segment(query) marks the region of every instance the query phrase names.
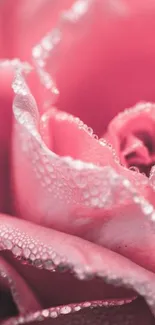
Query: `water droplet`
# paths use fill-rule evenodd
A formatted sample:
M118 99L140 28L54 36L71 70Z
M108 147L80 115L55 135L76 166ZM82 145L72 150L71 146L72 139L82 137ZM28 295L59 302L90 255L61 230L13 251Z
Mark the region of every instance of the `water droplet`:
M152 221L155 221L155 212L154 212L151 217Z
M107 146L107 143L105 139L104 138L100 138L99 143L103 146Z
M69 314L72 310L70 306L65 306L61 308L60 311L61 314Z
M44 261L44 268L49 270L53 270L54 269L54 265L52 260L48 260Z
M47 164L46 167L47 171L51 172L49 173L54 173L54 169L52 165L51 164Z
M8 249L12 249L12 242L10 240L6 239L3 241L4 246Z
M29 245L29 249L32 250L34 248L34 244L32 243Z
M68 266L66 264L62 263L60 263L57 268L58 271L62 273L67 271L68 270Z
M30 254L30 259L31 261L35 261L36 258L34 254Z
M36 267L41 268L43 265L41 259L36 259L34 262L34 264Z
M80 188L84 188L87 184L87 180L86 177L85 177L81 175L78 174L74 176L74 181L76 185Z
M22 251L21 252L21 248L16 245L14 246L12 251L14 255L19 256L20 256Z
M80 280L86 280L88 277L86 273L87 272L83 272L85 271L80 267L76 266L78 267L74 267L75 276Z
M96 140L98 140L98 136L95 134L93 134L93 138Z
M144 204L143 209L144 214L148 215L152 213L153 211L154 210L152 205L150 204L146 204L148 203Z
M91 203L93 207L97 207L99 205L100 201L101 200L97 197L95 198L94 196L91 200Z
M48 255L45 251L45 253L43 253L42 258L43 260L47 260L48 259Z
M58 317L58 313L55 311L51 311L50 313L50 317L53 318L54 318Z
M43 310L42 313L42 315L47 318L48 316L49 318L49 310L45 309L47 310Z
M40 45L39 45L35 47L34 46L32 53L32 54L36 60L37 59L40 58L42 53L42 49Z
M91 303L89 302L84 302L83 305L83 307L90 307L91 305Z
M38 163L37 166L38 170L40 173L44 173L44 169L43 165L42 165Z
M139 171L138 167L134 166L133 166L129 167L129 169L130 171L139 173Z
M81 306L78 305L74 307L75 312L76 311L80 311L81 310Z
M89 127L87 127L87 130L90 135L93 135L93 129Z

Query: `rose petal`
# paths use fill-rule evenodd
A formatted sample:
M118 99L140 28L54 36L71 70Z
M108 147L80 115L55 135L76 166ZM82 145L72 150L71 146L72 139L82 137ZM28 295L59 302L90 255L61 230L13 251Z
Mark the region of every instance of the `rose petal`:
M155 287L155 275L127 259L111 251L76 237L42 227L14 218L10 218L5 216L1 216L0 221L0 232L1 250L11 250L14 255L19 257L27 261L37 267L37 261L39 260L44 269L47 265L47 260L49 265L48 269L49 271L60 267L62 264L72 270L79 279L87 279L89 275L99 276L109 283L126 286L134 290L145 298L152 311L155 312L155 301L154 297Z
M11 84L13 79L13 69L11 66L11 62L6 64L0 63L0 146L1 150L0 151L0 212L9 212L9 166L10 154L10 150L12 123L12 109L13 93L11 88Z
M107 165L107 161L111 166L118 168L116 163L114 159L114 155L106 143L99 141L93 134L93 130L89 128L79 119L73 116L53 108L42 115L40 122L40 126L39 130L44 142L48 147L51 150L55 153L60 156L69 156L75 159L79 159L83 161L93 163L99 166L103 166Z
M146 1L128 1L122 0L114 1L100 1L79 0L73 7L73 9L61 15L60 23L56 27L34 50L33 53L39 69L45 72L45 81L48 87L50 87L50 78L54 79L57 83L58 88L60 92L60 97L58 103L60 109L79 117L99 135L104 133L109 122L118 112L126 107L131 107L137 102L143 100L154 101L154 54L155 50L154 41L154 23L155 7L152 0ZM55 42L57 34L57 42Z
M10 290L14 300L20 313L25 313L38 310L40 306L35 296L23 278L16 272L11 265L9 265L1 256L0 261L0 273L2 277L2 280L4 277L4 280L7 279L7 285Z
M125 150L123 149L125 148L121 148L121 141L123 141L124 134L127 137L131 136L133 137L137 135L137 134L141 132L141 134L145 132L149 134L152 141L152 145L154 149L154 138L155 110L155 105L152 103L141 103L131 108L126 110L122 113L121 113L112 120L108 127L107 134L106 132L105 138L111 143L112 143L119 157L121 156L121 151ZM138 141L143 140L140 136ZM129 151L130 149L131 143L129 146ZM152 160L155 157L153 156Z
M136 325L139 323L142 325L151 325L153 321L151 314L146 306L143 301L135 301L124 306L114 307L105 307L101 305L98 307L92 304L90 308L88 303L86 303L80 306L63 306L59 308L55 309L44 310L27 316L18 318L16 318L4 323L8 325L11 324L38 324L50 325L51 323L60 325L71 324L75 323L79 325L83 323L85 324L89 323L91 325L95 324L96 325L105 324L112 325L116 324L123 325L125 324Z
M2 60L0 63L0 149L1 147L0 154L0 211L6 213L10 212L10 173L9 168L10 170L10 149L11 145L12 127L12 104L13 100L12 83L14 78L15 70L17 66L21 66L21 70L23 69L26 71L27 64L23 64L18 60Z
M14 57L14 53L16 41L16 36L14 32L17 27L17 21L16 12L19 1L17 0L15 4L12 0L8 0L4 1L2 0L0 4L0 59L2 58L7 59L5 58L10 59Z
M44 249L41 256L38 256L38 248L35 246L28 248L28 245L23 251L24 257L21 258L19 254L21 253L17 244L13 251L16 255L14 256L5 251L3 254L8 261L26 280L29 285L30 286L40 302L42 308L55 308L62 305L79 304L83 302L93 302L99 305L99 302L110 304L116 305L128 303L136 299L136 293L132 290L126 289L124 286L116 287L103 281L103 278L94 278L93 275L85 276L80 275L83 280L79 282L80 276L77 278L71 270L72 266L67 264L67 262L61 260L61 262L59 257L56 258L54 264L52 259L55 255L50 252L50 257ZM8 247L8 241L4 243L3 248ZM14 258L17 255L18 259L22 260L24 264Z
M1 1L0 19L1 27L2 25L0 39L2 45L1 50L0 56L4 58L8 58L19 57L23 60L31 58L31 49L49 29L51 29L56 22L58 18L59 12L71 6L74 0L62 0L52 1L46 0L42 1L38 0L34 0L33 2L29 0L16 1L16 3L11 0L7 0L5 1Z
M154 269L154 231L152 230L150 220L154 220L155 213L154 208L146 199L147 195L150 200L154 198L153 193L146 177L125 170L116 163L120 168L118 172L109 166L101 167L91 163L87 163L67 157L60 157L48 149L42 140L38 131L39 127L39 114L35 102L26 85L21 77L16 79L14 86L17 95L14 105L15 122L13 139L12 156L12 175L14 194L15 209L18 214L18 216L40 224L83 237L117 251L150 269ZM130 177L131 182L123 176ZM148 256L148 251L152 251L152 254ZM129 231L129 224L131 228L134 231ZM145 198L141 195L145 192ZM103 155L105 153L103 145ZM146 245L142 246L143 241Z

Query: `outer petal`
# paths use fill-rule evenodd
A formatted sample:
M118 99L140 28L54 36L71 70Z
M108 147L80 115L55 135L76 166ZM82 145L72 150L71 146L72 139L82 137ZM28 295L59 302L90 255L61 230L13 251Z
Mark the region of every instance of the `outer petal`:
M0 63L0 212L10 212L11 207L10 204L10 160L11 148L12 126L12 108L13 98L12 83L14 78L15 70L17 66L21 66L21 69L27 70L28 66L27 64L21 64L19 60L7 60L3 61L3 59Z
M18 29L17 24L16 10L19 3L19 1L17 0L16 3L11 0L2 1L0 3L0 59L2 58L9 59L13 57L14 56L14 52L16 41L16 39L15 30Z
M39 281L39 271L42 275L42 281L38 282L40 283L50 276L49 286L53 287L57 284L60 290L60 282L55 280L52 284L53 274L57 275L60 270L62 270L62 266L72 271L79 279L84 281L82 286L86 284L85 280L89 281L90 277L95 277L97 276L105 281L114 285L129 287L145 298L153 313L155 312L155 302L154 300L155 284L154 274L145 270L127 259L119 255L108 250L73 236L68 235L63 233L37 226L27 222L4 216L1 216L0 221L0 241L2 250L11 250L14 256L20 258L22 264L22 261L30 263L31 269L29 270L27 266L22 266L20 263L11 262L17 266L15 267L20 269L20 273L30 282L31 276L34 267L39 268L37 275L33 280L33 288L38 289L37 281ZM66 293L68 297L68 291L61 292L58 290L57 295L64 299ZM58 308L56 318L61 314L61 308ZM67 273L61 275L64 280L65 285ZM48 317L47 312L42 314L43 319ZM46 286L43 288L42 293L47 292ZM73 277L70 272L70 281L72 281ZM90 281L90 287L95 279ZM104 282L99 285L104 288ZM103 289L103 298L105 293ZM45 267L47 271L44 273ZM52 273L54 269L56 273ZM71 290L69 286L67 290ZM79 281L79 288L81 285Z
M61 325L74 324L81 325L82 323L87 324L94 325L101 325L105 324L112 325L123 325L126 323L132 325L136 325L139 323L142 325L152 325L153 319L147 307L143 301L135 301L131 303L128 303L124 306L111 306L106 307L100 303L100 307L97 307L97 303L88 307L89 303L85 303L81 305L80 311L76 311L80 306L63 306L56 309L48 309L28 315L27 317L22 317L11 320L5 323L5 325L20 324L26 324L57 325Z
M91 126L99 136L104 133L109 122L119 111L132 106L137 102L142 100L149 101L155 101L154 92L154 58L155 48L154 44L155 12L155 6L152 0L135 1L121 0L114 1L98 0L80 0L74 5L73 9L61 15L59 23L53 31L34 50L34 57L38 64L39 68L43 67L56 82L60 93L60 97L58 102L59 108L81 118L87 125ZM47 87L50 87L49 79L46 74Z
M51 29L56 22L58 17L59 13L66 8L70 7L74 0L59 0L55 1L45 0L34 0L33 2L29 0L16 0L18 1L10 0L2 1L0 5L0 22L1 30L0 39L1 49L0 56L4 58L10 58L19 57L24 60L31 58L31 51L32 47L39 41L41 37Z

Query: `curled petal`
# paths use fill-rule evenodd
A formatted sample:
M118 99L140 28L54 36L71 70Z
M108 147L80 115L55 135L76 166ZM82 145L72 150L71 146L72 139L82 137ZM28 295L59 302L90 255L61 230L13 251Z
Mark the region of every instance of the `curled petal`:
M134 301L121 306L121 302L119 306L108 306L108 303L102 304L100 301L100 307L97 306L97 301L95 304L87 302L80 305L75 305L61 306L57 308L53 308L42 310L41 312L37 312L24 317L20 317L12 319L4 323L6 325L10 325L14 324L18 325L23 324L36 324L37 320L42 325L47 325L51 324L51 320L53 325L57 324L61 325L65 325L76 322L76 324L80 324L84 321L86 323L100 325L106 323L110 325L123 325L127 322L130 322L131 325L136 325L140 322L141 325L151 325L153 320L147 306L141 301Z
M146 270L127 259L109 250L76 237L32 224L15 218L11 218L1 215L0 222L0 241L2 250L12 251L14 257L12 261L24 276L29 282L33 280L33 286L34 290L38 290L38 284L39 278L38 274L44 275L44 279L50 279L49 286L52 284L53 276L59 276L62 266L67 270L71 270L76 276L79 282L79 288L81 288L80 280L84 281L82 286L85 286L87 281L91 278L90 286L88 286L88 292L91 287L93 282L97 276L104 281L100 283L102 290L102 296L101 300L106 292L104 283L127 287L135 291L145 298L153 313L155 313L154 307L155 303L154 298L154 285L155 281L153 273ZM61 278L65 280L63 285L67 284L66 279L67 274L60 274L60 281L53 280L53 291L56 284L62 285ZM57 299L59 294L59 299L65 299L65 289L61 294L59 290L54 298ZM37 276L33 277L33 267L38 268ZM73 280L71 272L68 280L75 284ZM15 262L15 256L22 261L20 263ZM21 264L30 263L30 269ZM45 286L41 294L48 292ZM67 290L73 290L71 285ZM92 291L92 296L96 293ZM132 298L128 302L135 300ZM45 268L46 272L44 273Z
M47 122L52 121L51 134L49 138L49 129L41 127L42 137L40 132L40 116L34 99L30 93L22 75L18 75L14 84L14 89L17 94L14 103L14 125L12 155L12 183L15 206L15 210L18 216L36 223L40 224L85 238L119 252L151 270L154 269L154 256L153 252L154 240L154 231L150 228L155 219L155 214L154 207L151 203L153 196L153 190L149 186L149 182L145 176L127 170L120 166L118 162L114 160L111 149L105 144L103 145L96 139L82 129L78 129L78 124L73 121L71 125L67 114L63 115L61 112L52 114ZM66 132L76 133L76 139L80 139L80 152L74 151L78 160L68 156L58 155L57 150L63 150L61 131L62 126ZM45 143L49 144L51 137L56 147L56 152L50 150ZM86 152L87 162L80 160ZM65 147L69 154L75 148ZM109 156L112 160L113 167L109 166ZM92 143L92 154L89 147ZM148 256L148 251L152 251L152 254ZM58 120L60 116L66 118ZM145 241L144 247L140 244ZM45 136L45 142L41 138ZM53 142L51 146L54 151ZM95 155L97 151L100 155Z
M53 108L42 115L40 122L40 126L39 130L43 140L47 147L59 156L69 156L74 159L78 159L84 162L93 163L99 166L103 166L107 165L107 161L112 167L119 168L115 160L114 153L105 141L98 140L98 138L93 134L93 130L83 123L80 119L56 109L57 108Z

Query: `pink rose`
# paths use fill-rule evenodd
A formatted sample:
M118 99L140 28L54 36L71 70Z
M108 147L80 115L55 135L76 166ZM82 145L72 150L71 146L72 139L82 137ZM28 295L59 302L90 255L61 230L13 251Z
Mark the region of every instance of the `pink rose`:
M0 281L1 293L0 318L3 324L44 324L63 325L67 324L114 325L153 325L155 313L155 263L154 242L155 202L154 198L155 176L154 166L155 155L154 126L155 122L154 85L154 26L155 3L150 0L111 1L101 0L79 0L69 9L61 14L56 27L33 48L33 67L18 60L2 62L1 66L0 93L1 109L0 130L1 160L0 177L0 207L2 214L0 220ZM27 57L36 35L36 29L26 51L16 44L17 52L22 58ZM9 86L14 75L13 89L15 94L13 102L13 119L10 108L13 95ZM119 114L126 107L135 106ZM40 30L37 37L42 34Z

